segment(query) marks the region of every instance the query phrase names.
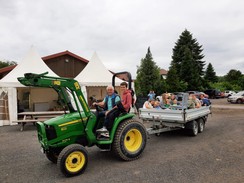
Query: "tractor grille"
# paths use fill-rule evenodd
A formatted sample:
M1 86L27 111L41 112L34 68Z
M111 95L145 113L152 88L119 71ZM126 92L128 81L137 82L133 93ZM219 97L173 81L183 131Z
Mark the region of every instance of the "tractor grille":
M57 137L55 129L53 126L46 125L45 127L47 139L50 140L55 139Z

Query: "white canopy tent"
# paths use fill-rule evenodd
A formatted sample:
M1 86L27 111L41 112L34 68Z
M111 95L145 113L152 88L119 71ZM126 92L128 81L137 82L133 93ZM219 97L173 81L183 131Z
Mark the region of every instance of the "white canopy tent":
M24 86L18 82L17 78L22 76L26 73L41 73L48 72L48 75L53 76L57 76L43 61L33 46L32 46L22 61L9 73L2 79L0 81L0 97L1 104L6 106L0 106L1 109L0 114L0 126L5 125L12 125L12 121L16 120L17 118L17 87L26 87ZM8 119L4 119L2 116L4 115L3 111L8 114ZM4 98L1 96L5 96L6 99L2 99ZM4 95L1 94L2 93L4 93Z
M106 86L111 85L112 83L112 79L113 75L105 66L99 58L96 52L95 52L89 62L79 75L75 78L82 86L82 91L84 95L85 98L97 95L100 95L95 97L98 99L101 99L101 96L105 97L106 93L106 89L105 91ZM123 82L124 81L116 77L115 82L115 86L119 86L121 82Z
M87 65L83 70L75 79L85 86L106 86L111 85L112 81L113 74L108 70L99 58L97 54L96 55L96 51ZM115 85L118 86L119 86L121 82L124 82L121 79L117 78L115 80Z
M33 46L32 46L22 61L9 73L2 79L0 81L0 87L23 87L23 85L18 82L17 78L23 76L24 76L25 73L41 73L48 72L48 75L51 76L57 76L44 62L41 58L40 56L34 48Z

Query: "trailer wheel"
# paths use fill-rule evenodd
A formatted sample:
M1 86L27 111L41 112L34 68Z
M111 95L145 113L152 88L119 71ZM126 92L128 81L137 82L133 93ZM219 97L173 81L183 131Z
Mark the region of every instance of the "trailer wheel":
M155 133L155 136L159 137L161 134L162 133Z
M198 123L194 120L195 121L188 122L187 125L188 134L191 136L197 136L199 128L198 127Z
M77 144L71 144L63 149L58 157L58 166L63 174L67 177L78 175L84 172L87 166L88 160L88 153L86 149L81 145Z
M145 127L139 122L133 119L131 119L123 122L118 126L114 139L112 148L113 148L114 153L119 157L124 160L129 161L137 159L142 155L143 151L146 146L147 139L147 135Z
M203 132L205 127L205 123L203 119L201 117L198 121L198 132L201 133Z

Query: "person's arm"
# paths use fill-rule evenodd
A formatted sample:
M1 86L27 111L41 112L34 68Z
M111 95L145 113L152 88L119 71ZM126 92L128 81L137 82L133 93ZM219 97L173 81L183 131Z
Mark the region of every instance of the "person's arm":
M132 97L130 93L127 93L126 98L125 102L124 100L123 102L124 103L122 103L124 108L125 108L126 111L130 111L129 110L132 104Z
M116 104L112 109L105 112L106 117L110 111L116 108L117 108ZM120 101L120 97L118 96L116 96L115 100L115 104Z
M145 104L146 109L152 109L152 104L150 107L148 100Z
M100 102L94 102L93 105L97 105L101 107L104 107L105 103L105 97L104 100Z

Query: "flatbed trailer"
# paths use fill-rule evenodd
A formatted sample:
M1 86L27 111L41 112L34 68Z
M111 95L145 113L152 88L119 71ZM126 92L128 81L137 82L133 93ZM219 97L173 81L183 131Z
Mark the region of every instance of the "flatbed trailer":
M148 134L154 134L159 135L163 132L181 129L187 129L189 134L193 136L195 136L199 133L203 132L208 116L211 112L211 106L204 106L202 107L193 109L181 108L175 109L177 108L167 109L146 109L140 108L139 111L139 118L143 120L143 122L150 122L151 126L147 129Z

